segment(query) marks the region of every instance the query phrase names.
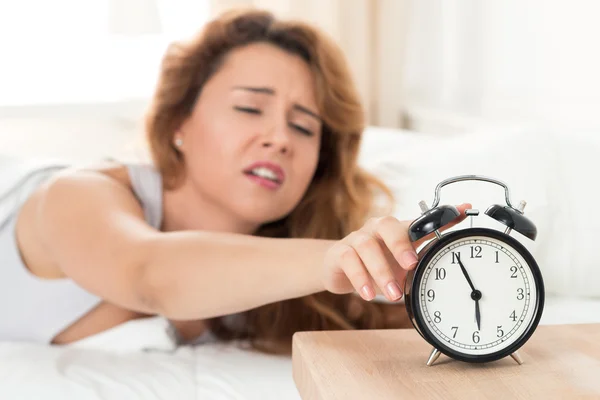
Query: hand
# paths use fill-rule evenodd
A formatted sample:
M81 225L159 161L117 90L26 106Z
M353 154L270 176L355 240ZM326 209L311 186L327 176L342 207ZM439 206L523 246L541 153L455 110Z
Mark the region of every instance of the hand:
M412 244L409 238L408 228L412 221L400 221L392 216L370 219L363 227L337 242L326 252L323 281L325 289L333 293L340 294L352 293L355 289L365 300L372 300L377 292L384 293L390 301L400 300L403 295L403 288L407 272L415 267L418 261L418 257L415 251L422 243L434 237L433 233ZM461 204L458 208L461 215L441 230L450 228L465 219L465 210L471 208L471 204Z

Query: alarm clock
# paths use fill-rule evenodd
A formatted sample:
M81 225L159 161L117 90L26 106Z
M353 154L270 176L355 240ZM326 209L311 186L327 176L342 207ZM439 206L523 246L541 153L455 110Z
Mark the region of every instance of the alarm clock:
M526 343L537 327L543 312L544 302L544 286L542 274L533 256L520 241L509 234L514 230L533 242L537 235L537 229L533 222L524 216L525 200L515 208L511 203L509 189L505 183L489 177L474 175L463 175L444 180L437 185L432 206L428 208L424 200L419 203L422 214L409 225L408 233L412 243L432 235L432 239L419 251L417 266L407 274L405 285L405 305L412 324L418 332L433 348L426 364L432 366L442 353L455 360L473 363L491 362L510 355L519 365L523 362L517 350ZM473 226L442 234L441 229L461 215L455 206L439 204L441 188L449 184L469 180L482 181L497 184L504 188L506 205L491 205L484 214L505 225L501 230ZM472 219L480 214L478 210L470 209L464 213Z

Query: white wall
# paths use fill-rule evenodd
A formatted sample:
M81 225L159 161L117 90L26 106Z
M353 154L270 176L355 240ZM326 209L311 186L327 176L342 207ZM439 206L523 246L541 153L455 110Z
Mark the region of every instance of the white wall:
M517 122L532 121L548 127L600 131L600 119L595 117L600 103L600 52L597 41L600 36L600 2L592 0L500 0L496 1L464 0L419 0L412 2L412 8L406 81L408 103L412 108L442 110L458 115Z

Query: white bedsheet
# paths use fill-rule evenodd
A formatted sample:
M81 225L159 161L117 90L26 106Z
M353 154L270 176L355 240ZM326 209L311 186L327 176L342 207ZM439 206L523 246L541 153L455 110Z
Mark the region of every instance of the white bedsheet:
M214 343L193 347L175 348L168 334L165 321L158 317L144 320L137 320L64 348L20 343L0 343L0 399L84 400L125 399L129 400L140 399L150 400L167 399L226 399L275 400L299 399L292 377L291 360L287 357L271 356L242 350L234 346ZM588 300L550 297L547 302L541 324L578 323L600 322L600 300Z

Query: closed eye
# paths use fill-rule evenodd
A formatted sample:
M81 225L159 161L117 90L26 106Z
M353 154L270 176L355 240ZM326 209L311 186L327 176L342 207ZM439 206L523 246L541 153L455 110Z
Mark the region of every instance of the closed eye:
M299 125L295 124L289 124L289 126L307 136L312 136L314 135L313 132Z
M238 106L234 106L234 109L241 112L244 112L252 114L260 115L263 113L260 109L248 107ZM313 136L314 134L312 131L300 125L290 123L289 126L294 129L306 136Z
M260 109L252 108L248 107L234 106L234 109L238 111L254 114L258 114L258 115L262 114L261 110Z

